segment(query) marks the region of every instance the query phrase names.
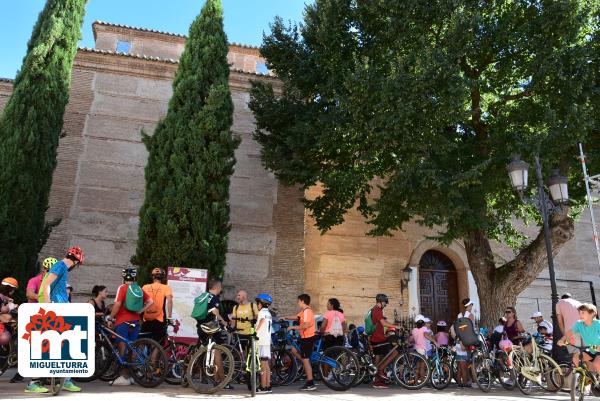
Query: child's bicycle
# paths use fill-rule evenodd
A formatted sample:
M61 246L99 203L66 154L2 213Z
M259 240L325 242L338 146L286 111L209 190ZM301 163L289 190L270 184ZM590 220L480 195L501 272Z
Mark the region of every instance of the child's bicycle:
M515 372L516 384L520 391L526 395L531 394L534 384L549 392L557 392L563 387L564 379L563 373L561 368L554 359L542 352L536 341L532 341L528 336L521 340L531 341L532 346L532 354L528 354L523 345L514 345L512 350L509 355L511 365L514 367Z
M260 374L262 371L260 361L257 339L256 333L253 327L252 332L250 339L250 343L248 349L246 360L245 369L247 373L247 379L248 387L251 393L252 398L256 395L257 382L260 378Z
M584 352L588 352L593 348L586 346L577 346L569 344L563 344L565 345L569 345L579 350L579 361L578 366L573 367L571 371L570 396L572 401L583 401L587 391L586 388L590 385L591 394L596 397L600 397L600 380L599 373L590 371L587 366L583 358Z

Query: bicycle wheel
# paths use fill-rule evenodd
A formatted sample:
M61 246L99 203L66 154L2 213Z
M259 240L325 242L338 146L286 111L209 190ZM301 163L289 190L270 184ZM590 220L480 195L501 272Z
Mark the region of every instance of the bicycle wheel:
M514 350L510 353L510 357L515 373L516 385L522 393L526 395L530 395L532 391L533 387L533 382L526 377L521 373L521 368L531 366L531 362L528 356L523 354L524 351L515 352Z
M238 348L234 346L223 344L223 346L228 348L231 353L232 353L234 362L234 372L232 378L232 382L241 383L246 381L246 362L243 356Z
M490 391L493 378L489 358L487 358L482 350L477 350L472 353L471 367L471 371L472 377L479 389L486 393Z
M393 372L396 380L402 387L411 390L416 390L422 388L429 381L430 373L429 365L425 357L417 353L409 353L403 352L394 362Z
M51 392L53 396L55 396L59 394L62 388L63 380L63 378L52 377L50 380L50 392Z
M256 346L256 342L253 335L250 341L250 382L249 384L252 397L255 397L256 393L257 383L256 384L257 377L256 373L258 368L256 364L257 352Z
M94 373L89 377L73 377L72 381L84 383L93 381L103 376L110 367L111 361L113 356L111 348L104 342L100 342L96 344L95 353L95 364Z
M570 395L571 401L583 401L585 396L586 378L585 374L579 369L574 369L572 373L571 378Z
M322 377L322 381L326 386L335 391L345 391L352 388L360 373L360 364L358 359L354 353L342 346L334 346L325 350L319 358L318 372Z
M162 346L155 341L150 339L145 338L137 340L131 344L131 349L128 356L128 368L134 381L141 386L147 388L152 388L161 384L165 379L168 368L168 359Z
M296 378L298 371L298 363L291 351L284 349L276 349L272 351L272 356L270 362L271 372L271 376L273 384L281 386L286 386L292 383Z
M185 370L184 362L190 348L188 344L183 342L174 342L166 351L168 363L167 373L165 377L165 381L170 384L181 385Z
M544 354L540 354L538 358L538 363L540 367L541 375L541 381L540 386L545 390L551 392L557 392L563 387L564 383L564 377L562 371L560 367L554 359Z
M495 375L501 386L506 390L513 390L516 385L515 372L512 365L508 355L505 351L498 351L495 362Z
M432 363L431 370L430 380L433 387L438 390L442 390L448 387L452 379L452 369L449 362L441 360Z
M207 347L201 346L192 357L187 370L187 380L195 391L202 394L213 394L220 390L230 382L234 372L234 365L233 356L227 347L219 345L213 345L210 353L207 351Z

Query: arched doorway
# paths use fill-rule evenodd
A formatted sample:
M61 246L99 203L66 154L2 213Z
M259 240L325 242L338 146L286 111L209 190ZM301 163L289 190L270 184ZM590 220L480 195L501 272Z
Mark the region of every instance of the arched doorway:
M420 313L430 318L435 322L440 320L451 321L455 318L458 313L458 295L457 272L455 267L451 260L446 255L441 252L433 250L429 250L422 255L419 264L419 285Z

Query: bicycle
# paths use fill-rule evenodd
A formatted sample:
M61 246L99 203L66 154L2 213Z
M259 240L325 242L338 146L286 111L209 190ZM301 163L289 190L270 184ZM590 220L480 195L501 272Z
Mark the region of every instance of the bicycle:
M152 388L161 384L165 379L167 371L168 361L165 353L162 347L155 341L147 338L143 338L133 341L126 339L104 324L99 326L99 340L96 346L96 369L94 375L104 381L114 382L119 375L119 371L123 368L127 368L130 372L133 379L136 383L146 388ZM116 346L111 342L111 338L117 338L124 342L126 347L125 355L121 356ZM132 328L135 324L128 323Z
M291 346L287 342L287 327L289 327L289 323L285 321L279 321L273 323L272 343L270 365L271 373L271 381L273 385L286 386L295 381L298 376L299 370L298 361L291 351Z
M451 353L448 346L443 346L439 347L434 347L432 356L429 361L431 374L430 375L430 382L433 387L438 390L442 390L448 387L452 380L454 374L450 357Z
M252 397L256 396L257 382L257 374L262 372L259 355L258 345L256 341L258 338L254 329L252 329L252 333L250 338L249 351L246 358L245 369L249 377L247 378L248 382L248 386Z
M0 376L9 369L17 366L18 362L18 352L17 343L18 345L17 326L16 328L17 322L16 321L12 321L7 323L4 323L5 329L11 332L11 337L9 343L4 345L0 346ZM8 327L8 326L10 326L10 331Z
M569 344L564 345L569 345L579 350L578 365L573 367L571 372L570 395L571 401L583 401L586 394L586 389L589 385L592 393L596 397L600 397L600 378L598 372L593 372L588 369L587 363L583 360L584 352L592 351L592 347L584 346L577 346Z
M201 329L208 337L208 343L199 347L192 356L187 367L186 376L186 384L190 384L195 391L202 394L213 394L222 389L229 384L233 376L235 369L233 356L231 352L226 346L217 344L213 341L213 336L222 330L217 323L212 324L201 324Z
M509 355L510 360L515 371L516 385L522 393L528 395L532 393L533 384L535 383L545 390L551 392L558 392L563 386L564 382L564 378L562 370L558 363L549 356L540 351L536 341L531 340L532 348L532 353L527 352L522 343L530 338L520 338L521 345L513 345L513 348Z

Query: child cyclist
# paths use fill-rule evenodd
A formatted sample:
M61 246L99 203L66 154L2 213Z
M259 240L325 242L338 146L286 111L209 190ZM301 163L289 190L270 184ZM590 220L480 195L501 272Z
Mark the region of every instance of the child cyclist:
M558 342L559 346L569 345L570 343L574 343L574 335L577 334L581 337L582 342L582 346L586 346L590 348L584 352L583 358L589 370L600 373L600 320L596 320L597 314L597 308L592 304L583 304L577 308L578 310L580 319L574 324ZM573 357L573 363L578 367L579 361L579 350Z
M262 393L271 393L271 377L269 361L271 357L271 337L272 317L270 311L268 309L272 302L272 297L267 293L257 294L256 301L259 312L257 318L257 322L256 331L258 338L259 357L261 362L261 385L256 391Z

